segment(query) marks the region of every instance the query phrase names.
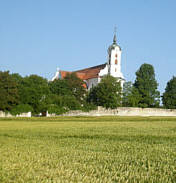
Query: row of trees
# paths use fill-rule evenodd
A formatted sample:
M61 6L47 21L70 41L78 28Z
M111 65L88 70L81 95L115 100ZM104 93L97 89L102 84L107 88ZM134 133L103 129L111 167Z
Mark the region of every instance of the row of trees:
M69 110L86 110L94 109L98 106L102 106L108 108L115 108L119 106L132 107L160 107L160 94L157 88L158 84L155 78L155 74L153 66L149 64L143 64L136 73L136 79L134 83L130 82L127 82L124 84L123 91L119 82L113 77L108 75L102 78L101 82L96 86L92 88L89 92L83 87L84 83L81 79L77 78L76 73L69 74L63 79L56 80L52 82L49 82L45 79L41 77L36 75L32 75L25 77L23 77L18 74L10 74L8 71L4 72L0 72L0 110L5 111L9 111L14 114L31 111L35 114L37 114L48 111L51 113L61 114ZM176 77L173 77L167 84L165 91L162 97L163 106L166 108L176 108Z
M159 91L157 90L158 86L158 84L155 78L155 74L153 66L149 64L143 64L136 73L136 79L134 83L130 82L126 82L124 85L122 102L123 106L136 107L144 107L142 108L149 107L162 107L170 109L176 109L176 77L172 76L174 77L169 81L168 81L166 86L165 91L162 96L161 96ZM160 106L160 97L162 100L162 106Z
M4 111L8 111L12 113L12 114L16 114L24 112L32 111L33 114L37 114L42 113L48 111L51 113L55 113L59 114L65 112L69 110L74 110L79 109L86 110L90 105L86 104L86 91L83 85L83 81L76 77L74 73L68 75L62 80L56 80L53 82L48 82L46 79L36 75L32 75L25 77L23 77L18 74L11 74L7 71L5 72L0 72L0 110Z
M153 66L148 64L143 64L136 73L136 79L134 83L128 82L127 81L124 85L123 100L123 104L124 106L139 107L159 107L160 103L160 92L157 90L158 84L155 78L155 74Z

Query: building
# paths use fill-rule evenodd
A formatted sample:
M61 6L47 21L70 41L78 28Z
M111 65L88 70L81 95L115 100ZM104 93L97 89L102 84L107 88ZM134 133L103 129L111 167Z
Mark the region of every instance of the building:
M95 86L100 82L102 77L108 74L118 79L116 80L119 81L120 81L122 88L125 81L124 77L121 71L121 55L122 51L120 46L117 43L116 33L115 35L114 33L113 43L109 46L108 51L108 58L106 63L104 64L99 65L87 68L80 70L69 72L71 71L65 71L58 69L57 70L55 75L52 79L53 82L56 79L61 79L65 77L68 73L72 73L72 72L76 73L77 77L78 77L84 81L85 81L86 85L86 86L88 90L94 86Z

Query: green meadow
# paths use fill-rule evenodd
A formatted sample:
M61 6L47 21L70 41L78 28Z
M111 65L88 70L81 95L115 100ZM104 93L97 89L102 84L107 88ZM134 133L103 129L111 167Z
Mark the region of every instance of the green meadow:
M142 117L58 117L56 118L8 118L0 119L0 182L7 183L60 183L80 182L87 183L109 183L113 182L122 183L176 183L176 118Z

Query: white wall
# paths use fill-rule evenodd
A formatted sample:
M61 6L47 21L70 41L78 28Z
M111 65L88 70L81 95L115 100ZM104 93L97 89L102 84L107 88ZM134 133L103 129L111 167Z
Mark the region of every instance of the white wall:
M9 113L6 113L2 111L0 111L0 117L31 117L31 112L19 114L19 115L14 116Z
M92 78L87 80L88 89L89 91L91 87L92 89L92 87L97 85L98 83L98 78Z
M71 111L67 113L63 114L63 116L176 116L176 109L174 110L168 109L150 108L139 108L125 107L121 107L111 110L112 109L107 109L100 107L97 108L99 109L88 112L76 111Z

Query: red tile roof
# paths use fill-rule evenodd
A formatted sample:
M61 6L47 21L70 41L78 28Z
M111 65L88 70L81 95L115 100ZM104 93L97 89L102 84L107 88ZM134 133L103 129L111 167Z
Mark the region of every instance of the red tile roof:
M61 78L65 78L67 74L71 74L73 72L65 71L60 70L60 72Z
M99 65L92 67L80 70L74 71L73 70L74 74L75 72L77 76L78 77L83 80L85 80L93 78L97 78L99 73L101 69L105 68L106 64L103 64ZM62 78L66 77L67 73L72 73L72 72L66 71L60 71L61 77Z
M100 64L102 65L93 66L95 67L86 68L84 69L71 72L69 71L64 71L60 70L60 74L61 78L65 78L67 74L74 73L72 72L76 73L77 77L83 80L85 80L93 78L97 78L100 71L100 70L105 68L106 64ZM83 87L86 88L87 88L86 84L84 82Z

